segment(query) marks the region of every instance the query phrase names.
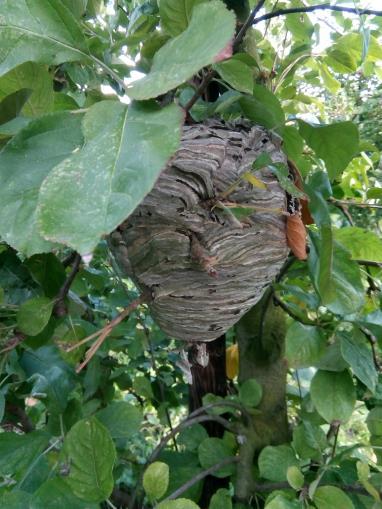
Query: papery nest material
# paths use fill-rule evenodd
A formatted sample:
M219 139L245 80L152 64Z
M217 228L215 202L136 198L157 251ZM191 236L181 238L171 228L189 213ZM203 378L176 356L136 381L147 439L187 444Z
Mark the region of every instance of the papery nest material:
M109 243L119 266L141 290L149 291L153 298L149 305L153 317L165 333L176 339L188 341L212 341L222 334L259 300L266 288L279 271L288 254L286 235L286 194L269 168L253 171L252 164L264 152L268 153L273 162L287 163L279 142L263 129L242 121L231 123L210 119L207 123L185 126L180 147L163 172L152 190L132 215L111 234ZM244 172L251 172L257 179L243 179ZM243 219L237 214L243 210L248 214ZM261 182L259 186L253 185L253 180Z

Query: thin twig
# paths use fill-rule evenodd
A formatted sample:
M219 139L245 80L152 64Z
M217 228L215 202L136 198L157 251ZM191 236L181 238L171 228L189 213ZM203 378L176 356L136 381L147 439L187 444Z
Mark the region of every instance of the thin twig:
M375 367L378 372L382 372L382 367L380 362L379 359L376 348L377 344L377 339L368 329L364 327L360 327L361 332L364 334L368 341L371 347L373 358L373 360Z
M24 334L20 332L16 333L15 334L15 335L7 341L7 345L2 349L0 350L0 354L6 353L12 350L25 340L27 336Z
M73 259L72 268L66 279L64 283L60 289L55 301L54 310L54 314L58 317L64 317L67 313L67 307L65 303L65 300L75 277L78 273L81 261L81 256L79 253L75 253Z
M290 488L289 482L276 482L261 484L254 484L253 489L254 493L258 492L261 493L266 493L271 492L277 490L281 490ZM354 484L350 485L346 484L330 483L324 483L319 486L334 486L339 488L346 492L359 494L363 495L370 496L366 489L361 486L362 485ZM382 491L378 494L382 495Z
M259 1L250 14L245 22L241 28L234 41L233 48L236 49L243 39L247 31L253 24L256 16L265 3L265 0L259 0Z
M342 205L347 207L349 206L353 206L361 208L382 209L382 205L373 204L364 202L358 202L354 200L341 200L333 198L329 198L329 202L333 203L335 205ZM382 17L382 12L381 15Z
M189 427L195 424L210 421L218 422L220 424L231 431L235 431L227 420L217 415L200 415L192 418L188 418L180 423L180 424L173 428L173 430L164 436L162 438L158 445L154 450L148 459L147 464L152 463L159 455L161 451L172 438L178 433L184 429Z
M88 337L82 340L71 347L70 350L77 348L85 342L92 338L99 336L92 346L90 347L85 356L85 360L77 367L76 372L79 373L89 362L95 354L105 340L116 326L120 324L125 318L141 304L147 301L147 296L142 295L136 299L118 315L100 330Z
M353 14L362 15L369 15L382 16L382 11L375 10L371 9L359 9L350 7L346 7L337 5L325 4L319 4L305 7L301 7L282 9L277 10L263 15L253 20L252 25L277 17L283 16L284 15L313 12L319 10L328 10L340 12L345 12Z
M185 483L163 500L163 502L175 499L181 495L194 485L209 475L213 473L223 467L233 463L237 463L239 460L238 456L225 457L226 458L205 470L199 473Z
M353 261L357 262L360 265L374 267L378 268L382 268L382 262L371 261L367 260L361 260L357 259Z
M304 325L310 325L315 326L320 325L316 322L309 319L305 320L301 318L291 310L289 306L282 301L276 294L274 294L273 299L276 304L277 305L281 307L290 317Z

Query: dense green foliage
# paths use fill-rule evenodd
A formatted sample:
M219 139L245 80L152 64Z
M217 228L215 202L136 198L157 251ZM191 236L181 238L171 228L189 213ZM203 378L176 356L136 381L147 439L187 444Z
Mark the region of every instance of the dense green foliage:
M0 0L0 507L39 509L118 507L172 509L197 509L206 468L228 483L211 496L210 509L265 507L269 509L382 509L382 379L380 359L382 351L382 213L381 134L382 12L378 15L332 11L282 14L277 10L292 7L299 9L325 2L266 0L242 39L235 38L257 1L181 0ZM285 357L288 368L287 401L291 432L290 442L264 447L249 470L252 492L246 500L235 500L237 461L241 461L240 443L251 438L245 428L245 416L255 416L264 391L256 379L231 383L231 393L224 401L210 394L205 401L209 418L227 427L223 438L208 436L201 411L187 418L188 383L184 375L183 344L165 336L153 321L145 304L140 303L128 319L107 330L107 324L139 296L136 287L121 275L105 239L133 210L152 188L161 170L178 148L183 122L200 122L215 115L227 121L243 117L270 130L282 141L282 149L302 174L303 194L292 185L284 166L273 166L283 188L307 200L314 223L308 226L308 261L289 259L286 269L272 288L275 303L279 305L287 318ZM92 340L105 325L107 336L84 369L78 369ZM259 22L259 17L273 12L274 18ZM227 333L230 342L235 342L234 330ZM270 165L266 159L255 164Z

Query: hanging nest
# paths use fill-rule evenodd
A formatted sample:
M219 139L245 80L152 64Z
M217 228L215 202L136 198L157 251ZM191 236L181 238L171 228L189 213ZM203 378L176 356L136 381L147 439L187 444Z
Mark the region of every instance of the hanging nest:
M124 273L130 276L140 289L151 292L152 300L149 305L153 318L168 336L187 341L212 341L222 334L259 300L264 290L278 272L288 254L286 235L286 195L274 174L267 168L251 173L259 180L248 181L242 178L243 173L250 171L257 157L266 151L274 162L287 162L279 142L263 129L244 122L227 123L210 119L207 123L184 127L180 148L162 173L155 186L132 215L110 235L110 245L118 264ZM248 214L241 218L237 215L244 210Z

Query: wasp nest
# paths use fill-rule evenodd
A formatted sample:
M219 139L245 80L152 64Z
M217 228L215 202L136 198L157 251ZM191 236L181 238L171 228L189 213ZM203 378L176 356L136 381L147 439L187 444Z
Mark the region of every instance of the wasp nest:
M219 121L208 121L207 123L185 127L180 147L159 178L154 188L129 218L111 235L110 244L120 268L143 290L150 292L153 298L149 305L153 316L160 327L170 336L185 341L212 341L222 334L259 300L265 288L278 272L288 253L285 222L286 196L274 174L266 168L251 173L259 180L243 179L243 173L251 171L255 159L266 151L274 162L286 162L279 144L263 129L243 122L230 124ZM239 214L243 206L247 214L243 218Z

